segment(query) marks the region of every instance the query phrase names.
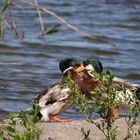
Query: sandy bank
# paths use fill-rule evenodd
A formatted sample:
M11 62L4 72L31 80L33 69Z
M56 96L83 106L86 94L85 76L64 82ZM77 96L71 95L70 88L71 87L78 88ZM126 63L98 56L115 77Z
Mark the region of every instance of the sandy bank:
M40 138L40 140L82 140L83 136L82 135L81 128L83 127L85 130L86 131L90 130L90 138L93 140L104 140L105 138L105 137L99 129L93 124L91 124L85 121L75 121L71 122L59 123L54 122L48 123L44 123L42 122L37 124L37 128L38 126L40 128L42 132ZM128 126L127 126L124 118L121 118L116 121L115 126L117 126L117 140L123 140L125 137L127 133L127 130ZM138 133L138 129L140 129L140 124L136 124L134 128L136 134L138 135L130 139L134 140L140 140L140 135ZM17 128L18 130L22 130L22 128L20 124L18 124ZM1 128L4 124L0 124Z

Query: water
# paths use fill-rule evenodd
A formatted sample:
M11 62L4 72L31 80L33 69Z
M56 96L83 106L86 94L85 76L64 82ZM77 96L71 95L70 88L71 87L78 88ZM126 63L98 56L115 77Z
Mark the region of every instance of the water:
M34 8L24 5L24 8L15 7L13 11L14 19L18 21L16 26L19 32L25 31L25 37L23 40L19 39L20 40L15 39L9 31L6 31L4 39L0 39L0 116L6 115L10 112L18 111L21 109L26 109L32 106L32 102L34 97L39 94L41 90L45 88L49 84L55 83L62 78L58 66L59 61L64 58L71 57L77 58L81 61L92 56L98 58L102 61L105 70L110 69L118 76L126 79L133 83L140 84L140 8L140 2L137 0L130 1L130 0L80 0L73 1L61 0L59 2L55 0L42 0L38 2L47 8L52 10L78 28L83 31L93 34L105 36L109 40L116 44L115 47L105 43L95 42L82 37L77 33L73 31L64 25L60 27L60 31L55 34L49 35L43 40L36 39L40 32L40 26L36 11ZM62 114L63 117L68 118L80 119L84 117L71 109L69 109L66 113ZM60 22L45 14L43 14L44 23L50 27ZM0 11L2 8L3 1L0 1Z

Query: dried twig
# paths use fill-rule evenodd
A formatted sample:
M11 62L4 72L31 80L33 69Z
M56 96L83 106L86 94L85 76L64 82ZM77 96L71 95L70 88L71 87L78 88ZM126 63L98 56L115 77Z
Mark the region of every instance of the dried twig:
M34 2L36 6L37 12L39 17L40 23L42 34L43 34L45 30L44 26L43 21L40 10L38 8L38 4L37 0L34 0Z
M51 16L52 16L58 20L63 24L67 26L73 30L79 33L83 36L93 40L100 41L107 43L113 46L115 46L115 44L111 43L113 42L108 41L103 38L99 36L93 35L91 35L85 32L80 31L79 29L72 25L62 18L55 13L39 5L37 5L31 2L29 2L25 0L17 0L19 1L32 6L38 9L39 10L44 12Z
M11 4L10 4L8 12L9 12L9 17L12 23L11 24L10 30L12 31L16 38L17 37L18 37L17 27L16 26L16 22L13 17L11 5L12 5L12 2L10 1Z

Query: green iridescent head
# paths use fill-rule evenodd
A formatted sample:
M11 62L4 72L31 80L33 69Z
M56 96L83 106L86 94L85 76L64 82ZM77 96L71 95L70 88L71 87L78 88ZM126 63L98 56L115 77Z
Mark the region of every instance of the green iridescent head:
M95 71L94 70L98 73L102 73L103 69L102 63L97 59L91 58L88 59L84 61L83 62L84 66L91 70L91 71Z

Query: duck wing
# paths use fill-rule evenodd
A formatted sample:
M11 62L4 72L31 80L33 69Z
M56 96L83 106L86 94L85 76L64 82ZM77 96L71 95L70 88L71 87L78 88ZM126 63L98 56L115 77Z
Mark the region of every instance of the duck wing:
M113 85L116 86L124 85L125 88L131 90L137 89L136 88L140 85L134 84L129 82L124 79L118 78L119 77L114 77L113 80Z
M34 103L37 104L39 104L41 106L52 104L58 100L60 95L61 86L61 82L59 82L48 86L34 99Z

